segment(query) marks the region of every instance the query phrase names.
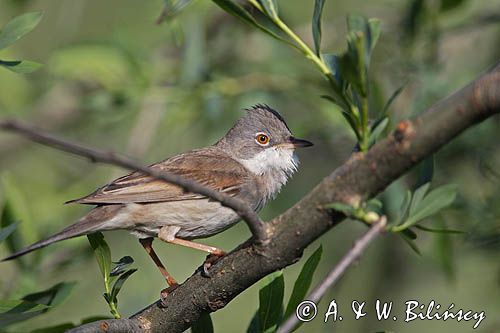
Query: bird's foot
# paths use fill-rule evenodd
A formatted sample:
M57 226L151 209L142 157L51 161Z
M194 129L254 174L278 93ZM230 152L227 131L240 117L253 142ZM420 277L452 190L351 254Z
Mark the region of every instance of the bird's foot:
M169 286L169 287L162 290L161 289L160 296L160 303L162 307L166 307L166 302L169 294L170 294L176 289L180 286L176 283Z
M209 254L203 264L201 268L201 275L204 277L210 278L209 268L215 264L219 259L223 257L226 253L221 251L221 253L213 254Z

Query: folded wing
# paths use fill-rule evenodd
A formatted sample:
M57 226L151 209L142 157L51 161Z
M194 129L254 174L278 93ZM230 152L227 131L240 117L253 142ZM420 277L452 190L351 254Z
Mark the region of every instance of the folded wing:
M248 180L248 173L242 165L228 156L209 147L204 149L190 152L172 157L166 160L150 166L151 168L176 174L222 192L232 195L237 194ZM178 186L154 178L139 172L134 172L115 180L85 197L69 201L68 203L98 204L149 203L201 199L206 197L199 194L186 192Z

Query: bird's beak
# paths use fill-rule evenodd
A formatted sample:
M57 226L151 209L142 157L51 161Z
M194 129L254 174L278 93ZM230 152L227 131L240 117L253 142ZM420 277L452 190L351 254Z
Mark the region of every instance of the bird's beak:
M313 143L309 141L303 139L299 139L292 136L289 138L289 142L293 147L294 148L300 148L313 146Z

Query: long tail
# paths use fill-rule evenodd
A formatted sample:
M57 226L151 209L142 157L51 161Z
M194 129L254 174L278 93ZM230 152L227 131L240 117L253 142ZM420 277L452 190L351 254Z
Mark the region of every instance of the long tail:
M2 262L14 259L36 250L47 246L53 243L72 238L93 233L103 229L100 228L105 221L115 214L116 210L120 208L119 205L113 205L109 206L103 206L97 207L91 211L85 216L77 222L67 227L60 232L20 250L1 260Z

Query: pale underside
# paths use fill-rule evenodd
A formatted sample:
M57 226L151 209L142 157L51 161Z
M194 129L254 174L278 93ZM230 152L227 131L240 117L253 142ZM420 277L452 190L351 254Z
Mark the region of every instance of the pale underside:
M70 202L103 206L118 204L121 208L112 216L94 226L96 231L123 229L129 230L139 238L156 237L161 228L168 228L171 237L190 239L207 237L222 231L235 224L239 219L238 215L231 210L201 195L183 191L180 187L153 178L138 172L135 172L116 180L85 197ZM213 146L172 157L151 167L180 175L247 202L257 211L270 199L276 195L296 168L297 160L291 149L286 152L274 149L266 149L267 153L255 157L251 160L236 161Z

